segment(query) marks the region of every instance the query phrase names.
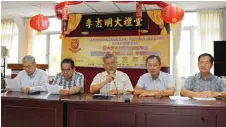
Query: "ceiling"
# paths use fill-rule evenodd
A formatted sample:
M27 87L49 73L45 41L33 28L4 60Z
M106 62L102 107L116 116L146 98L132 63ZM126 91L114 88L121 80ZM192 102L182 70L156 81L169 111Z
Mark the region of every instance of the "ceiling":
M58 3L55 1L1 1L1 18L4 19L9 18L15 15L17 16L26 17L30 17L37 14L41 12L43 14L47 16L55 16L54 7ZM98 13L108 13L131 12L135 12L136 3L135 2L125 3L116 3L109 1L103 1L101 2L83 2L82 4L76 5L72 5L68 6L69 12L72 13L81 13L85 14ZM179 6L185 10L186 11L194 11L201 8L226 8L226 1L174 1L166 1L166 3L170 4L174 4ZM143 9L144 11L154 9L161 9L155 5L143 5Z

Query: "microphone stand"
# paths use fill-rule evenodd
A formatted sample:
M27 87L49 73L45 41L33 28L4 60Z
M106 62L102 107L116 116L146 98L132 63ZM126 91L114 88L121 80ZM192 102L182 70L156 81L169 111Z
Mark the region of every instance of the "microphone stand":
M117 92L117 96L119 94L118 91L115 81L113 79L113 82L115 86Z
M114 82L115 78L113 76L112 79L117 92L116 94L118 94L116 96L118 97L119 94L118 91L115 81ZM112 72L111 70L110 74L114 74L116 72Z

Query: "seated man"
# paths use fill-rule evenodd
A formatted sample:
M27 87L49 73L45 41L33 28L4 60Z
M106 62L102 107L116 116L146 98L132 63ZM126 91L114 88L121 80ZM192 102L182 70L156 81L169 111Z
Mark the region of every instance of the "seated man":
M140 95L141 97L150 96L170 96L174 95L174 90L175 92L173 78L171 75L160 71L161 67L161 61L159 56L151 55L152 56L148 56L146 60L146 65L148 72L148 73L142 75L138 81L138 82L135 88L134 93L136 95Z
M63 95L70 95L75 94L80 92L81 94L83 91L84 81L84 77L82 73L76 72L75 69L74 61L71 59L65 58L61 63L61 68L62 72L57 74L57 75L53 83L51 84L56 85L63 86L64 89L60 90L60 94Z
M30 91L46 91L46 86L48 83L48 76L45 71L40 69L36 68L36 64L35 59L33 56L29 55L25 56L24 56L22 60L23 64L23 68L24 70L19 72L17 76L14 79L18 81L22 87L22 92L27 93ZM7 88L7 91L11 91L11 89L9 88Z
M117 70L117 62L115 56L114 56L111 54L105 54L105 56L103 56L103 60L104 64L103 66L105 70L104 72L100 73L97 74L94 78L90 88L90 93L96 93L98 92L106 94L129 94L133 91L133 87L129 78L127 74Z
M205 54L201 54L198 58L198 65L200 72L201 73L198 73L193 76L188 77L185 81L184 85L181 91L181 95L183 96L194 97L226 97L226 83L220 78L213 75L210 71L213 65L214 58L213 57L213 56L207 53L203 53Z

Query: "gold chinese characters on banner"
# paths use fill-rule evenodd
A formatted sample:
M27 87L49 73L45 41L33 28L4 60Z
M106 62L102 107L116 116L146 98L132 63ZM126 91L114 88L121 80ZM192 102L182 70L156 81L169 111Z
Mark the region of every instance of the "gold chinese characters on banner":
M138 68L145 68L145 61L148 55L160 55L162 62L162 66L169 67L170 63L170 42L169 35L156 35L152 36L150 35L148 36L141 36L140 40L138 41L136 36L132 36L110 37L68 37L63 40L62 51L62 59L67 58L72 58L75 62L75 66L92 67L102 67L103 64L102 57L105 53L110 53L114 54L117 58L118 65L119 67Z
M136 13L122 13L118 14L108 14L102 15L104 14L92 15L83 15L82 22L82 31L100 31L119 30L137 30L138 28L143 29L147 29L148 27L148 18L147 13L144 13L142 18L138 20L136 17Z

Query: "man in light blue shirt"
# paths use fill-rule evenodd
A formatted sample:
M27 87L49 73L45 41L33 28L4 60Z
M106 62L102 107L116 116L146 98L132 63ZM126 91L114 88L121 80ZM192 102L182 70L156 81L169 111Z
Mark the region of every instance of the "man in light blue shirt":
M36 65L35 58L33 56L29 55L25 56L24 56L22 60L23 64L23 68L24 70L19 72L17 76L13 79L16 80L21 86L23 94L24 93L28 93L30 91L46 91L46 86L49 82L48 81L48 76L45 71L37 68ZM9 88L7 88L7 91L11 91L11 89Z
M174 90L175 86L173 79L173 78L170 74L160 71L161 67L161 61L159 56L151 55L152 56L148 56L146 60L146 65L148 72L148 73L142 75L138 81L138 82L135 88L134 93L136 95L143 96L141 97L150 96L170 96L174 94L175 88Z

